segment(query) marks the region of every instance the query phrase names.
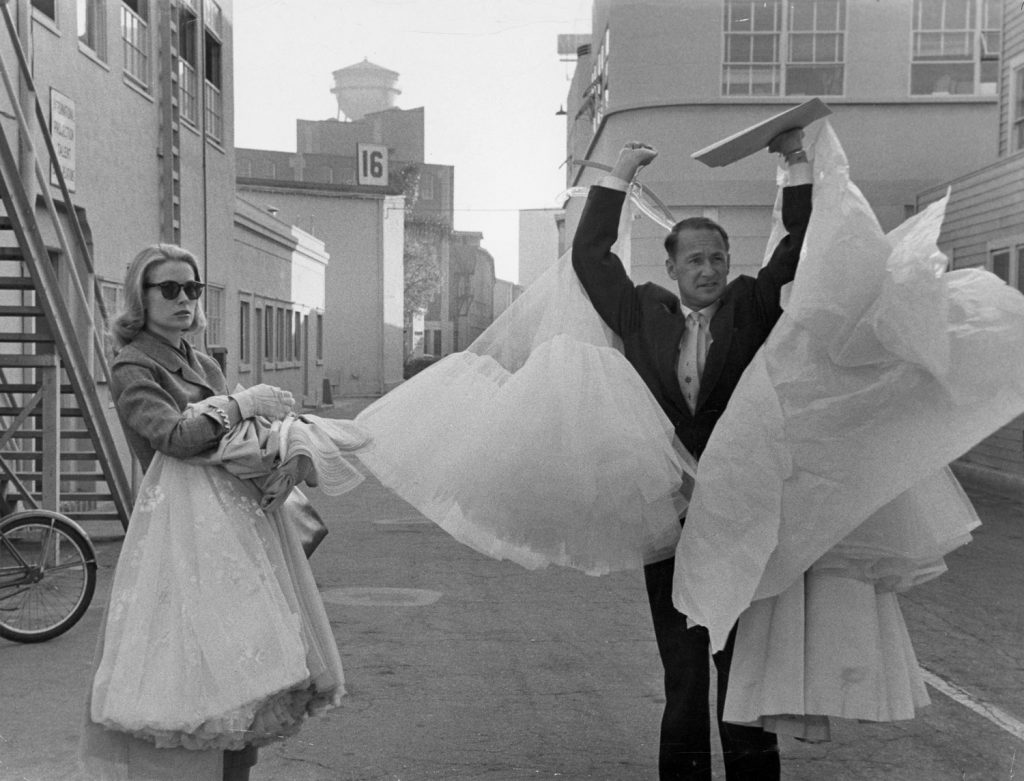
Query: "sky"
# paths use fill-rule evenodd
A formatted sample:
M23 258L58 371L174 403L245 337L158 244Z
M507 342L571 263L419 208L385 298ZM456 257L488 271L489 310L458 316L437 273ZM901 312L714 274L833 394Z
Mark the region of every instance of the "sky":
M558 195L565 189L566 117L555 114L565 102L575 66L557 54L557 35L590 32L591 0L235 0L234 13L235 144L240 147L295 151L295 121L337 117L332 72L365 60L399 73L396 106L404 109L425 108L425 162L455 167L455 229L483 232L482 246L494 256L497 277L518 282L518 209L559 207Z

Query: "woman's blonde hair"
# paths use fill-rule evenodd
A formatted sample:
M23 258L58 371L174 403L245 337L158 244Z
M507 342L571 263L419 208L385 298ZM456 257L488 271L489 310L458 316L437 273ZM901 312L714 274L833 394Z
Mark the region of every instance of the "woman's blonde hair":
M161 243L147 247L137 254L128 266L125 277L123 307L111 323L110 334L115 354L123 347L134 339L145 326L146 319L144 286L149 268L167 261L181 261L187 263L192 267L196 281L200 281L199 265L194 255L177 245ZM185 333L200 333L207 325L203 307L197 304L194 318Z

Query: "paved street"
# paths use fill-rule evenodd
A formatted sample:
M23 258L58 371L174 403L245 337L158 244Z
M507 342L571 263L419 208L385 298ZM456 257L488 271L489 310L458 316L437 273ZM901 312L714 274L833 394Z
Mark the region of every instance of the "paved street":
M371 479L344 497L313 496L332 529L312 562L345 663L349 691L341 708L312 722L295 738L262 750L252 781L501 781L517 779L656 779L656 736L661 704L660 669L639 572L594 578L563 570L533 572L487 559L458 544ZM984 524L970 545L948 558L950 573L909 593L902 603L921 664L938 687L951 685L952 697L930 688L933 704L913 721L896 726L834 722L832 742L818 745L784 742L783 778L795 781L960 781L1006 781L1024 776L1024 567L1024 497L1010 498L970 489ZM36 647L0 641L0 781L54 781L74 778L76 742L95 637L120 544L115 535L97 535L101 562L100 589L85 619L67 635Z

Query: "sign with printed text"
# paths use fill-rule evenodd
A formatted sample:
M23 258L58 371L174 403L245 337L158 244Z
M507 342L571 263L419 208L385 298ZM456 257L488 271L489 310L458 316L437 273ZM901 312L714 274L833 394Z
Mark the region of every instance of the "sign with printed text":
M388 150L386 146L371 144L357 144L358 170L357 183L361 185L375 185L386 186L388 182Z
M74 100L51 88L50 93L50 102L51 120L50 131L57 158L51 166L51 184L59 185L56 169L56 165L59 165L69 192L75 192L76 156L76 112Z

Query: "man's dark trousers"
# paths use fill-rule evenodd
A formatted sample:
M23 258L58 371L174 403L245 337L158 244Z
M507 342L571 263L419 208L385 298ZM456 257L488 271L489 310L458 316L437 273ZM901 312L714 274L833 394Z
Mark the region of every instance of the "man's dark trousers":
M659 762L660 781L711 781L709 694L710 672L708 660L709 636L704 627L687 628L685 616L674 608L672 601L673 559L645 566L645 578L657 642L665 673L666 704L661 727ZM774 781L780 778L780 761L776 736L761 729L723 723L722 718L735 633L734 628L724 648L713 656L718 673L717 714L728 781Z

